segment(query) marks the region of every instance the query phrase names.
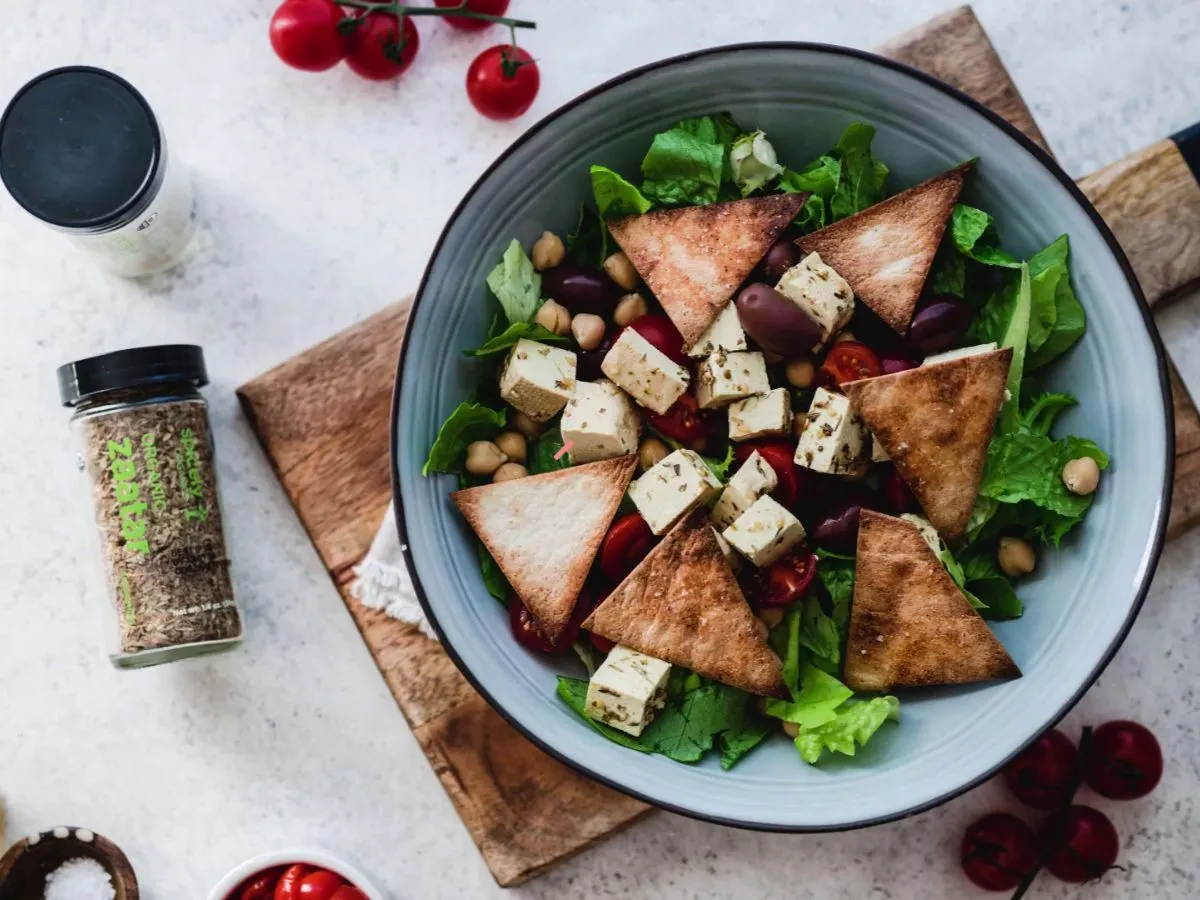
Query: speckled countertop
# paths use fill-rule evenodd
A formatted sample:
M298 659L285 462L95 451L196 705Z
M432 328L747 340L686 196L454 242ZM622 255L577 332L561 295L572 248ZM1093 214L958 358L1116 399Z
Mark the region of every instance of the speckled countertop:
M427 24L417 64L400 84L367 85L344 70L312 77L278 65L265 41L271 1L10 0L0 21L0 98L46 67L86 62L117 69L148 93L197 178L205 223L197 259L181 273L143 287L110 279L0 197L0 403L4 424L0 498L0 791L9 813L9 839L62 822L92 826L120 843L135 862L148 900L201 898L227 869L252 853L289 843L318 843L361 860L396 897L497 897L494 884L390 697L239 412L232 392L238 384L411 290L443 220L471 181L525 126L480 120L462 97L467 62L497 36L464 37ZM69 359L123 346L182 340L206 347L232 556L248 623L246 651L132 674L114 672L100 654L74 542L72 456L53 369ZM659 813L513 893L530 897L659 897L916 898L972 896L957 870L954 847L966 822L1003 801L1001 789L990 785L916 819L850 834L794 837L744 833ZM1065 168L1078 176L1200 118L1200 4L1195 1L979 0L975 6ZM1164 786L1142 803L1106 804L1124 838L1125 870L1089 892L1090 897L1196 897L1200 841L1200 654L1196 653L1200 530L1168 546L1144 611L1120 654L1068 724L1130 715L1155 728L1167 751ZM541 23L524 42L542 62L543 91L525 124L581 91L632 66L694 48L740 40L799 38L872 46L943 9L949 0L759 0L750 4L716 0L514 0L513 10ZM1183 302L1159 317L1185 376L1200 389L1200 305ZM1033 896L1062 898L1073 892L1046 880Z

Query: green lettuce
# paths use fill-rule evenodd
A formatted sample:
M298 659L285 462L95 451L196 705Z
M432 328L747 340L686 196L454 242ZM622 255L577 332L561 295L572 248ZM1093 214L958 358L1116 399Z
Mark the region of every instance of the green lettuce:
M593 194L601 219L644 213L651 209L652 203L636 187L614 171L603 166L592 165L590 171Z
M564 445L559 424L555 424L546 429L539 437L532 442L527 454L527 469L530 474L538 474L565 468L571 465L568 454L564 453L555 458Z
M950 237L956 250L963 256L985 265L1006 268L1018 268L1021 262L999 247L995 231L993 217L982 210L962 204L957 204L952 212L949 228Z
M541 276L537 273L519 241L514 239L504 253L502 260L487 277L488 286L499 301L509 323L528 322L532 320L541 304Z
M828 224L828 204L837 189L841 175L841 164L837 159L826 155L817 158L799 171L785 169L778 182L779 188L787 193L810 193L795 220L795 224L805 231L819 230Z
M463 402L456 407L442 425L422 469L422 476L434 473L456 473L461 471L465 458L467 446L474 441L490 439L502 430L506 422L506 411L489 408L476 403Z
M885 186L889 171L886 165L872 155L870 149L875 133L875 127L862 123L851 123L844 131L840 139L828 155L838 160L840 164L840 176L838 186L829 202L830 221L835 222L864 210L884 199L886 195Z
M1069 238L1065 234L1029 259L1029 265L1037 323L1031 327L1029 369L1033 371L1041 368L1062 354L1081 338L1086 328L1086 315L1071 286L1069 267Z
M510 324L503 332L490 338L478 348L464 351L465 355L476 357L491 356L508 350L522 338L547 343L563 343L569 339L565 336L556 335L537 323L521 321Z
M832 675L808 663L803 663L800 669L798 690L792 687L794 698L790 701L768 698L764 707L767 715L808 728L816 728L836 719L838 708L853 696L853 692Z
M653 202L668 206L711 204L717 201L721 185L728 172L727 150L738 132L729 127L732 120L722 116L684 120L673 128L656 135L641 165L644 180L641 192Z
M1078 401L1073 395L1062 393L1039 393L1028 398L1026 408L1020 413L1019 428L1022 432L1045 436L1049 434L1058 415L1066 409L1077 405Z
M778 162L776 152L762 130L741 135L734 141L729 153L729 161L732 171L732 178L744 197L764 187L780 175L784 170Z
M825 751L837 752L849 756L854 756L858 747L864 746L886 721L899 722L899 700L892 696L882 696L865 701L851 700L839 707L833 719L814 728L801 727L794 743L803 760L810 764L818 763Z
M577 265L592 266L600 266L609 254L609 234L603 216L590 210L586 204L581 204L577 223L574 231L568 235L565 241L566 260Z
M971 335L980 342L994 341L1002 347L1011 347L1013 352L1007 385L1009 396L1000 411L998 429L1002 434L1016 430L1019 421L1020 393L1030 324L1031 304L1031 292L1028 265L1020 264L1019 276L1010 282L1005 289L997 293L985 304L978 317L972 324Z
M477 551L484 584L490 595L503 603L507 603L510 588L506 578L482 541L476 541Z

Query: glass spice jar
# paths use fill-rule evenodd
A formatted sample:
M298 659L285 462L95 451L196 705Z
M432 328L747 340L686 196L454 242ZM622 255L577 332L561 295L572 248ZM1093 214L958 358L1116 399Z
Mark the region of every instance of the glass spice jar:
M110 660L119 668L142 667L230 649L242 642L242 619L234 597L222 526L207 405L198 389L208 382L202 349L191 345L166 345L123 350L70 363L57 369L62 404L74 408L71 427L79 442L79 466L86 476L100 577Z

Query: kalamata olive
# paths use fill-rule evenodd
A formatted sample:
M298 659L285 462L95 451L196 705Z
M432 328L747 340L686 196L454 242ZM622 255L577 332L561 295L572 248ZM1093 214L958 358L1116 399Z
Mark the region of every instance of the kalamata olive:
M917 504L914 496L908 486L900 476L892 463L885 463L880 465L880 491L891 512L896 515L917 510Z
M810 352L821 340L821 327L794 302L767 284L753 283L742 290L736 301L739 320L744 330L765 350L786 357L795 357Z
M905 355L894 352L880 354L879 359L882 374L887 375L915 368L920 364L916 361Z
M924 354L937 353L948 349L961 340L970 325L971 309L964 301L951 295L939 295L919 302L906 335L909 346Z
M786 271L796 265L801 260L801 251L791 239L784 239L774 244L767 252L762 261L762 268L768 282L777 283L782 277Z
M813 542L819 546L832 550L851 553L855 552L861 504L853 502L843 502L832 507L820 517L811 533Z
M610 332L594 350L586 351L576 351L576 376L578 381L596 381L605 377L601 369L602 361L615 342L616 335Z
M588 313L610 318L624 291L602 270L566 264L548 269L542 273L542 295L555 300L564 306L573 314Z

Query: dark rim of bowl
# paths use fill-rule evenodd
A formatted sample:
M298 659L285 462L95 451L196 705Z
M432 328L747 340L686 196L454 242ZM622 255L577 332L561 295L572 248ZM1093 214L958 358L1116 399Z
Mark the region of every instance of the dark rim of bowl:
M483 172L458 204L441 233L411 305L397 367L390 422L391 478L396 522L405 559L420 605L452 661L484 699L515 729L552 758L610 788L661 809L715 824L768 832L802 833L847 831L890 822L933 809L986 781L1074 707L1111 661L1126 638L1144 603L1164 544L1174 473L1174 417L1164 349L1143 292L1127 257L1103 219L1075 183L1050 154L1005 119L961 91L911 66L859 49L812 42L752 42L710 48L675 56L630 70L574 98L530 127ZM424 591L410 550L400 486L397 438L400 396L405 362L418 305L422 302L433 265L462 210L496 168L534 135L546 128L563 113L616 86L635 80L645 74L704 57L759 50L799 50L852 57L869 64L881 66L935 88L997 126L1058 179L1093 222L1125 276L1155 350L1167 433L1163 488L1159 500L1159 515L1152 537L1147 567L1130 611L1120 631L1076 693L1050 720L1042 724L1014 753L966 783L939 796L895 812L850 823L825 826L778 825L702 813L645 795L599 774L544 741L520 723L497 702L449 642Z

